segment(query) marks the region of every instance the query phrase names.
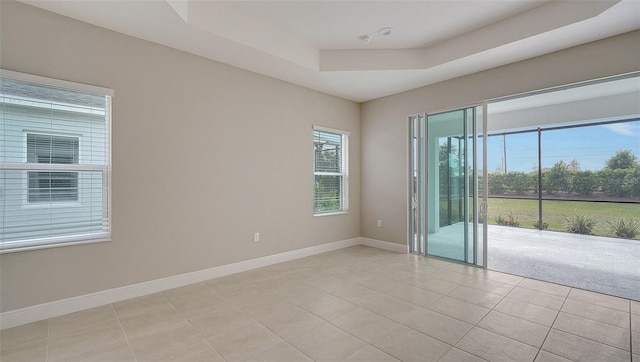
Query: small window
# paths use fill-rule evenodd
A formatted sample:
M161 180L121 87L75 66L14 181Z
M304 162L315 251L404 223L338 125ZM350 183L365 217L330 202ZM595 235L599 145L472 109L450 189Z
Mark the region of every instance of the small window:
M51 202L78 201L78 172L56 172L28 171L28 203ZM73 164L78 164L79 142L78 137L71 137L51 135L35 134L27 133L27 163L38 163L51 164L52 169L55 169L56 165Z
M103 88L8 71L0 69L0 253L36 249L54 246L109 240L111 236L110 179L111 161L111 90Z
M324 214L348 211L348 142L349 132L337 130L316 126L314 126L313 134L314 146L314 214Z

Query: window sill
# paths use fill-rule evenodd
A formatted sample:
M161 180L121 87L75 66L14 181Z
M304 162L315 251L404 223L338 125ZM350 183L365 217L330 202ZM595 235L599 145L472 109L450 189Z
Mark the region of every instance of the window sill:
M109 235L104 237L100 238L80 240L74 241L54 242L50 243L35 243L31 244L27 243L23 243L23 245L17 245L12 247L4 246L0 245L0 254L6 254L10 253L44 249L77 245L89 244L105 242L109 242L112 241L111 236Z
M347 211L337 211L335 212L319 213L312 215L315 217L333 216L338 215L342 215L349 214L349 212Z

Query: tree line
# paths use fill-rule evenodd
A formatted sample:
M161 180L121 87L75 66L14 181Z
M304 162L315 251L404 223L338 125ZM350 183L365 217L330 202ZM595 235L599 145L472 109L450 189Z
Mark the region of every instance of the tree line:
M551 194L563 193L583 195L591 195L595 193L603 193L607 195L618 197L640 197L640 164L636 156L629 150L623 150L618 152L607 161L604 168L598 171L579 170L579 164L574 160L568 164L563 161L556 162L551 169L542 172L542 191ZM488 183L489 193L496 195L508 193L525 194L532 191L538 193L538 172L509 172L507 173L492 173L488 175Z

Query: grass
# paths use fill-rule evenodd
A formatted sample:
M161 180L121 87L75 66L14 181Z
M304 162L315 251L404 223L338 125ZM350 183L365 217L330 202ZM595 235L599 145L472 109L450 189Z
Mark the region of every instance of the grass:
M614 222L618 218L622 217L633 220L640 220L640 204L635 204L603 202L566 201L556 200L542 200L543 221L549 224L548 230L567 232L565 218L574 215L583 215L592 216L598 220L592 234L601 236L616 237L608 228L608 222ZM506 217L511 214L520 222L520 227L534 229L534 225L538 219L538 200L489 198L488 207L488 224L496 224L496 218L500 215ZM640 240L640 235L634 238Z

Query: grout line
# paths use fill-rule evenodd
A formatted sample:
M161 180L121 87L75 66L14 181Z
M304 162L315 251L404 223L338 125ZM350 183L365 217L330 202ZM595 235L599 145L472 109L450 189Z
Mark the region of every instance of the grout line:
M312 360L314 360L301 350L294 346L286 339L275 331L270 328L250 314L245 311L238 305L219 293L204 281L204 286L239 310L242 314L256 322L275 335L284 341L282 342L287 344ZM212 349L226 361L226 359L216 350L214 346L209 343L196 327L192 325L186 316L185 319L198 333ZM307 333L318 328L324 324L329 322L317 316L317 318L321 319L324 323L308 330L302 334ZM299 306L287 300L283 299L284 302L300 309L306 312L314 314L305 310ZM257 356L278 346L278 343L254 356L249 357L253 358ZM251 284L258 285L258 284L241 276L238 276ZM248 300L252 300L262 297L258 296ZM184 317L183 313L176 307L181 315ZM280 297L278 294L272 293L276 296ZM277 272L274 270L270 270L270 272ZM167 298L172 304L171 300ZM266 292L270 293L268 290Z
M51 331L50 333L51 327L51 318L48 319L47 336L47 343L45 357L45 361L48 362L49 356L49 351L50 341Z
M368 309L363 306L358 304L352 303L357 307L376 315L381 318L385 319L397 324L402 327L406 328L434 339L443 343L452 347L448 350L451 350L455 345L450 344L435 337L415 329L396 320L390 318ZM327 321L327 323L334 327L335 327L359 340L363 342L367 345L372 347L396 359L400 360L400 358L379 348L371 343L352 333L333 323L331 321ZM376 340L376 341L380 340L384 337L388 336L398 327L393 327L388 331ZM344 358L346 358L366 347L364 346ZM338 298L342 299L342 298L335 296ZM333 320L340 318L338 317Z
M553 327L560 313L562 313L597 323L601 323L614 328L624 329L626 328L596 320L587 317L574 314L568 311L563 311L562 308L565 304L564 302L562 306L556 316L549 332L548 335ZM617 346L608 343L583 336L560 329L555 329L558 331L564 333L583 339L603 345L620 350L626 352L625 350ZM597 306L602 307L598 305L586 302L578 301L585 304ZM565 299L565 302L571 300L576 301L578 300L572 299L567 296ZM603 307L612 310L624 313L622 311L605 307ZM632 332L629 326L629 330L631 333L630 338L632 338ZM632 354L631 342L630 344L630 353ZM546 336L545 339L546 342Z
M486 308L490 310L479 320L479 321L472 325L472 329L471 327L453 346L453 348L457 348L456 345L468 335L471 331L472 330L477 327L477 328L484 329L478 326L478 324L482 322L490 313L494 311L495 307L503 301L511 293L509 292L500 299L493 307L490 308ZM466 350L460 349L461 350L472 355L482 359L485 359L471 352ZM472 304L476 305L476 304L468 302L469 301L463 301L463 302ZM453 298L459 300L459 299L452 297L447 294L448 297ZM515 340L514 341L522 343L522 342ZM511 339L508 337L504 336L503 337ZM512 286L512 291L514 287L516 286ZM497 333L495 333L501 336L503 336ZM489 331L489 332L494 333L496 332L493 332ZM488 294L492 294L494 293L490 293ZM489 292L484 291L487 293ZM485 308L487 307L482 307Z
M516 286L527 290L528 290L541 293L552 296L560 298L568 298L570 293L571 289L575 289L572 287L555 283L548 282L530 278L528 277L523 277L523 280ZM548 292L536 289L528 288L526 286L522 286L519 284L528 279L529 280L530 280L547 283L561 286L565 287L570 288L570 289L566 296L562 296Z
M202 334L199 329L194 326L191 322L185 315L174 303L165 293L163 290L162 294L183 318L185 322L187 322L196 332L206 344L216 352L216 354L226 361L226 360L215 348ZM202 284L207 288L210 289L213 293L219 296L225 300L230 303L227 299L218 294L214 289L205 284L206 280L205 282L200 282L189 285ZM236 304L231 304L234 305Z
M455 346L455 344L451 344L436 337L425 333L418 330L401 322L380 314L363 306L340 297L341 296L333 295L336 297L346 301L381 317L392 321L417 332L428 336L453 347ZM449 318L454 319L467 324L472 324L457 318L451 317L439 312L428 308L385 293L374 290L356 283L351 283L384 295L415 306L443 316ZM443 297L449 295L436 292L415 286L400 281L396 281L397 283L406 285L433 293L442 295L437 299L439 300ZM458 283L434 277L439 280L458 285L458 287L464 285ZM382 263L384 265L401 270L407 270L394 266ZM448 271L457 273L463 275L467 275L469 274L459 273L455 271L447 270ZM408 271L409 273L424 275L420 273ZM448 265L437 269L445 270ZM466 301L461 301L467 303Z
M570 315L582 318L607 325L610 326L624 329L626 327L621 327L620 325L616 325L603 321L597 320L581 315L576 314L571 312L572 311L561 311L563 312ZM616 309L610 308L595 304L578 300L567 298L567 300L571 299L574 302L585 304L589 306L595 306L595 307L607 309L607 310L619 313L627 313ZM630 313L629 315L629 320L630 318ZM564 302L563 305L564 307Z
M631 300L629 300L629 340L630 358L631 362L634 362L634 353L633 336L632 319L633 317L631 311Z
M135 361L139 361L138 360L136 356L129 340L129 338L121 323L120 318L112 302L110 305L116 317L116 320L118 323L124 336L131 353L134 358Z
M596 320L583 316L574 314L569 311L563 311L562 309L567 301L571 300L585 304L599 307L608 309L614 311L623 312L617 309L605 307L600 305L595 304L574 299L569 297L572 290L575 289L581 290L579 288L569 287L571 288L569 292L565 298L562 305L558 311L543 343L544 344L554 325L561 312L570 315L597 323L601 323L609 326L617 328L624 329L625 328L605 322ZM571 335L584 339L607 346L618 349L623 351L625 350L621 348L610 344L605 342L599 341L559 329L555 330ZM629 329L631 333L630 338L632 338L632 332L629 326ZM630 352L632 355L631 343L630 345Z
M553 327L563 307L567 300L571 290L570 290L566 297L565 298L562 305L558 310L555 317L553 322L552 322L546 335L534 359L534 360L538 358L538 356L542 350L542 348L544 345L550 333L553 329Z
M382 350L371 343L352 333L335 324L330 321L326 321L326 323L344 332L361 341L366 344L366 345L358 349L350 354L343 359L345 359L368 346L375 348L388 355L394 358L396 358L395 356ZM413 330L413 329L403 324L391 319L376 313L372 311L370 311L359 305L357 307L361 308L380 317L388 320L398 324L402 326ZM397 327L393 327L378 339L380 339L387 336ZM421 332L415 331L423 334L425 334ZM333 320L340 318L338 317Z

